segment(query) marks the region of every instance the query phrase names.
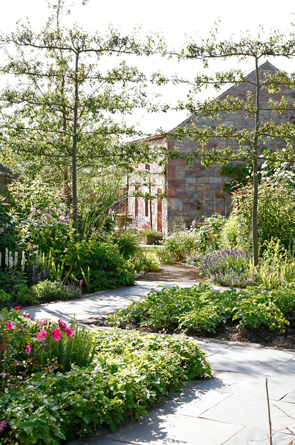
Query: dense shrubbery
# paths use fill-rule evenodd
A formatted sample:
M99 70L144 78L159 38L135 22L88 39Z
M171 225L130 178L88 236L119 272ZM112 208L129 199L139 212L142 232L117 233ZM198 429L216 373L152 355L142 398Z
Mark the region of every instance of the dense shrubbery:
M39 444L58 445L67 440L92 434L94 429L98 429L105 425L110 426L114 431L119 423L127 418L137 419L158 401L165 396L168 390L177 388L188 379L207 377L211 377L211 371L204 354L194 343L186 340L135 333L124 333L120 331L102 332L80 331L61 322L57 324L46 321L33 323L15 310L10 314L4 314L4 321L0 321L0 372L5 374L5 390L0 395L0 420L6 424L0 436L2 445L22 445L35 443Z
M173 233L166 238L163 243L164 247L164 251L162 253L163 258L165 258L165 262L174 262L183 261L190 253L196 249L196 241L197 235L195 229L191 228L193 229L178 230Z
M120 254L118 247L109 243L98 242L95 240L84 241L75 243L70 246L65 256L65 263L68 269L71 270L71 275L78 281L84 280L85 285L88 291L97 291L105 289L110 289L126 285L134 284L132 277L132 270L129 270L126 262Z
M264 243L272 238L278 238L283 246L287 249L293 246L293 240L295 232L295 217L294 188L285 182L279 183L267 178L259 184L258 199L258 238L260 249L260 254L262 254L264 247ZM237 246L251 250L252 244L252 237L251 233L252 221L252 201L253 203L252 191L253 185L251 183L246 186L236 191L233 195L233 201L234 209L231 217L232 231L227 231L233 239L236 235Z
M65 285L58 281L54 281L44 280L33 286L32 287L32 295L36 297L40 301L68 300L71 299L80 298L82 295L82 291L81 287L78 287L72 284Z
M123 327L130 322L151 328L158 332L173 332L177 330L186 333L215 333L217 328L227 320L238 320L238 328L257 328L261 325L265 325L271 329L282 329L289 324L287 316L295 310L295 284L282 286L279 290L274 290L270 292L258 287L250 287L244 290L212 291L209 285L200 284L190 288L173 287L169 289L151 291L143 300L133 303L125 309L121 309L118 313L108 316L109 323L113 326Z

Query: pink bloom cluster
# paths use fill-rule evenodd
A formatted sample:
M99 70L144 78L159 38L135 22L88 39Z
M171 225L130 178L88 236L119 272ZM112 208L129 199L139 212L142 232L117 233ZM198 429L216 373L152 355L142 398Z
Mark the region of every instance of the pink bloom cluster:
M44 341L47 338L48 334L51 335L54 341L59 341L61 338L64 331L67 336L70 339L74 333L74 328L68 328L66 324L59 319L58 321L59 327L59 328L54 329L50 334L44 329L42 328L37 334L37 340L40 342ZM42 321L37 325L39 327L44 325L47 323L48 319L46 319ZM32 350L30 348L30 350L28 353Z
M5 325L9 330L11 330L15 327L14 326L12 323L8 322L6 322Z
M45 207L43 211L34 207L31 210L32 214L27 217L33 223L33 227L37 227L39 225L44 226L44 225L63 224L70 224L70 214L72 212L65 208L65 204L61 204L59 209L53 206Z
M3 432L5 427L7 427L7 423L3 420L1 421L0 422L0 433L2 433Z

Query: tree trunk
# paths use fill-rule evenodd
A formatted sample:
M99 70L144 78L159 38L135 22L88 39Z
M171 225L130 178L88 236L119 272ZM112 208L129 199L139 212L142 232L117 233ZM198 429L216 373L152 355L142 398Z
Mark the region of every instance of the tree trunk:
M125 222L124 227L125 225L125 231L127 228L128 212L128 206L129 190L129 176L127 173L126 186L126 191L125 208Z
M77 181L76 174L77 168L76 164L77 158L76 160L77 144L77 127L78 105L78 73L79 53L77 50L76 54L75 69L75 98L74 111L73 134L72 160L72 186L73 208L73 225L77 234L78 232L77 206Z
M257 215L258 193L258 180L257 176L258 164L258 138L259 116L259 105L260 88L259 79L258 64L258 60L259 59L255 58L256 82L256 100L255 123L255 128L253 150L253 195L252 218L252 228L253 248L254 266L258 266L258 244L257 221Z

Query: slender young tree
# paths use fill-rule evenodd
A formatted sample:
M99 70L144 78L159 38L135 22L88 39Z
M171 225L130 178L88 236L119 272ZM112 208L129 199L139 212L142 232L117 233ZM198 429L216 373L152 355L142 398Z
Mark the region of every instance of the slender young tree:
M96 33L90 35L75 24L70 30L62 26L62 16L65 11L65 0L54 0L53 11L44 29L38 34L33 31L29 25L19 26L15 32L1 36L1 45L6 54L6 61L1 68L1 72L10 83L0 91L0 161L9 166L18 165L28 162L49 163L58 168L66 181L70 180L72 187L73 223L77 231L77 171L95 165L114 165L128 170L133 162L150 162L157 158L158 153L154 152L144 143L127 143L126 140L136 139L141 134L133 127L121 122L118 116L130 114L138 108L156 109L147 99L147 78L137 67L129 66L121 57L131 55L142 57L150 55L161 47L161 40L157 44L151 37L141 43L135 35L124 36L112 27L104 37ZM106 68L105 59L112 57L111 68Z
M274 30L266 39L260 35L255 39L248 36L236 41L232 39L227 41L202 40L200 46L191 40L179 55L179 59L194 60L202 59L207 67L210 59L221 59L225 61L234 57L237 61L246 60L253 60L255 67L253 75L246 75L239 69L217 72L213 75L199 74L191 81L182 79L177 81L189 83L190 90L186 101L179 103L179 108L188 110L194 115L187 125L179 126L166 136L181 141L186 137L196 141L196 148L185 153L178 151L170 152L170 156L186 158L191 164L195 156L200 156L202 163L207 167L212 163L226 164L232 161L243 161L253 166L253 192L252 229L254 264L258 264L257 210L258 200L258 185L257 172L259 160L267 160L270 165L284 162L295 161L294 147L295 135L295 119L294 96L292 92L295 88L295 73L291 74L277 70L269 64L260 65L262 58L272 59L277 57L292 58L295 52L294 33L287 36ZM214 99L199 101L195 98L203 87L212 86L218 91L226 85L234 87ZM240 113L241 121L239 125L227 125L225 121L230 121L234 113ZM239 94L238 86L243 87L243 95Z

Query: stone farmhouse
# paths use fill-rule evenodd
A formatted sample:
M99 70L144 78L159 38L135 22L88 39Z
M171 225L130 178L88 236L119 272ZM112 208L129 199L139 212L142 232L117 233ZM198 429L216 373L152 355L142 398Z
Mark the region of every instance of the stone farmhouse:
M189 167L183 159L175 160L169 159L164 170L155 164L142 166L142 169L149 169L154 184L149 188L153 195L160 193L165 193L166 197L162 199L153 199L151 203L145 202L144 198L128 198L128 212L140 227L146 221L150 221L150 210L152 210L152 227L166 235L176 222L181 219L186 227L190 227L192 220L199 220L204 216L209 216L216 212L228 216L231 209L231 193L223 191L224 183L232 180L232 176L225 176L221 174L221 165L213 164L207 169L201 163L199 158L195 158L193 168ZM181 152L198 147L198 143L187 138L180 142L174 139L167 140L165 134L147 140L153 145L161 144L169 151L177 147ZM248 120L244 111L233 113L223 113L222 120L228 126L233 125L235 129L248 128L253 130L255 120ZM288 121L295 124L295 107L294 112L287 111L280 113L270 110L260 112L263 120L271 119L278 124ZM241 99L246 100L246 95L249 90L254 93L254 88L248 83L242 83L238 86L233 86L218 96L222 99L230 95ZM267 102L270 97L278 101L283 94L290 104L294 104L295 92L283 84L280 93L270 94L264 89L261 95L262 103ZM198 116L197 124L193 115L180 124L180 126L187 126L194 122L198 125L219 125L221 121ZM266 71L274 74L278 69L268 62L264 62L259 68L262 75ZM222 142L212 139L209 143L209 147L221 146ZM248 80L255 79L255 71L246 76ZM139 187L143 192L148 190L146 186ZM229 142L223 141L224 145Z

